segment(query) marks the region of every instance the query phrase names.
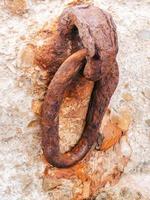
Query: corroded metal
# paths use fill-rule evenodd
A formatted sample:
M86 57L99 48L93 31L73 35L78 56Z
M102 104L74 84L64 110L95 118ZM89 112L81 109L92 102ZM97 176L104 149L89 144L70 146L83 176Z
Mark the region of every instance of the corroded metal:
M42 142L44 154L48 162L54 166L61 168L66 168L75 164L83 158L91 148L98 138L98 133L100 125L111 98L117 86L119 75L116 57L118 49L116 30L114 23L110 15L97 7L90 5L82 5L70 7L65 9L60 17L59 16L57 30L53 39L53 50L52 54L58 54L54 52L59 52L59 59L55 56L53 60L53 64L57 64L52 69L54 74L47 91L42 108L42 118L41 122L42 126L43 136ZM58 117L60 106L62 102L65 91L69 89L71 83L78 74L83 68L83 75L86 79L94 81L94 86L90 101L86 118L86 121L82 135L77 144L69 151L63 154L60 151L59 145L58 122Z

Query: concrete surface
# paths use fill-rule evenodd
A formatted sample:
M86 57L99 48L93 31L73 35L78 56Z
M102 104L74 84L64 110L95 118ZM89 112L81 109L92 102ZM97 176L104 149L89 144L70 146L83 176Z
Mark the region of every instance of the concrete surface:
M31 129L27 127L30 121L34 120L35 116L31 109L31 102L34 96L28 91L32 81L26 77L20 68L18 62L18 56L20 49L28 42L28 35L32 34L38 30L45 22L50 21L62 11L64 4L68 1L33 0L29 0L23 9L23 14L11 12L13 8L8 6L8 1L0 1L0 55L1 59L0 64L0 199L5 200L32 200L39 199L43 200L52 199L62 199L61 194L56 197L51 194L43 191L42 185L43 179L42 177L45 166L43 162L42 153L40 144L41 138L39 126ZM111 199L126 200L146 200L150 199L150 82L150 71L149 67L150 53L150 14L150 2L147 0L95 0L95 4L111 13L117 26L119 41L119 48L118 61L120 68L120 82L117 90L112 99L111 106L115 111L124 106L132 112L133 120L128 133L128 141L132 150L131 158L119 182L113 186L106 185L101 191L96 200L107 200ZM65 188L61 188L66 194L63 199L71 199L70 189L67 194L67 187L73 187L68 179L65 183Z

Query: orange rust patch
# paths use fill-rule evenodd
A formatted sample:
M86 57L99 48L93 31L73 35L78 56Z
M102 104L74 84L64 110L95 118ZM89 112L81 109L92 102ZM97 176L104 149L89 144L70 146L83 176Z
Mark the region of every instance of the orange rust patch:
M42 102L37 100L33 100L32 103L32 110L35 114L40 115L41 111L41 108Z
M122 97L125 101L129 102L127 101L132 101L133 100L133 96L129 93L123 93Z
M100 149L103 151L105 151L115 145L120 139L122 135L122 130L110 121L108 121L108 122L105 126L103 130L103 134L104 138L102 145Z

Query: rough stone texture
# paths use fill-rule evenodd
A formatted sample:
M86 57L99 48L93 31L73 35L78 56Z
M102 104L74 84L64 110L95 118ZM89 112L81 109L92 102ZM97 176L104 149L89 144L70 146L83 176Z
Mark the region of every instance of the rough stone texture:
M120 170L124 171L122 176L118 183L111 187L108 182L96 199L120 199L138 199L145 200L149 199L150 193L150 137L149 133L150 107L150 92L149 81L150 79L149 66L150 53L148 48L150 44L149 17L149 2L146 0L135 0L131 1L127 0L96 0L95 4L111 13L117 26L119 39L119 48L118 61L120 68L120 82L118 88L113 97L110 106L112 111L118 113L119 109L129 110L132 114L133 121L127 133L128 137L129 146L125 135L121 140L114 148L109 149L106 153L93 151L87 160L88 166L81 165L79 170L77 167L71 171L65 171L59 172L55 169L48 168L47 173L43 174L46 164L43 157L40 144L41 140L40 129L38 125L38 119L32 112L31 105L33 98L35 98L33 111L39 112L40 107L39 102L43 96L42 90L38 90L44 85L43 81L38 89L36 79L39 74L45 81L48 74L31 65L34 48L32 45L28 46L26 53L19 51L32 39L28 36L38 31L44 23L49 22L62 11L64 5L64 1L48 1L32 0L26 1L28 6L27 9L23 10L22 15L14 15L3 1L0 2L0 23L1 27L0 32L0 38L1 42L0 51L1 60L0 65L0 143L0 198L4 200L37 199L45 200L50 199L82 199L86 199L90 194L91 190L89 189L92 181L96 179L96 187L101 187L101 171L101 165L105 166L106 172L111 172L117 164ZM77 140L77 136L72 132L71 137L62 137L68 133L63 131L65 126L69 124L63 126L64 117L60 123L60 134L62 138L62 150L65 150ZM124 170L126 160L121 161L123 157L131 159L126 168ZM113 184L117 182L114 177L119 178L118 170L112 180ZM122 124L120 123L121 130L126 129L126 121ZM21 62L21 56L25 58L26 62ZM85 94L86 100L84 104L86 106L88 99ZM40 39L37 44L42 45L42 41ZM105 173L104 180L109 176ZM132 153L130 157L130 147L132 148ZM66 114L64 107L62 113ZM89 179L84 175L88 173ZM70 118L71 125L73 119ZM53 177L50 182L49 177ZM98 173L94 176L97 169ZM73 180L68 177L73 177ZM71 100L70 103L72 108Z

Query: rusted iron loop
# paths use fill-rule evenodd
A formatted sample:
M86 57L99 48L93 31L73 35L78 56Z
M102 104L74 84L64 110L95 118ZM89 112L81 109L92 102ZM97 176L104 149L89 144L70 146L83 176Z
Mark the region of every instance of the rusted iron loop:
M104 114L117 85L119 76L118 71L118 66L116 61L116 57L118 49L116 31L114 24L110 15L98 8L93 6L85 6L83 5L65 9L58 21L58 36L57 42L63 43L63 37L72 42L73 46L68 56L64 56L64 62L59 67L49 85L42 108L42 125L43 135L42 142L44 155L49 163L56 167L65 168L72 166L85 157L93 145L97 141L99 134L99 127L103 118ZM81 68L84 68L83 75L87 79L94 81L94 86L87 112L86 121L82 135L77 144L69 151L65 153L60 152L59 144L58 121L59 110L64 96L65 91L69 88L71 83L78 74ZM72 32L73 29L77 29L75 33Z

